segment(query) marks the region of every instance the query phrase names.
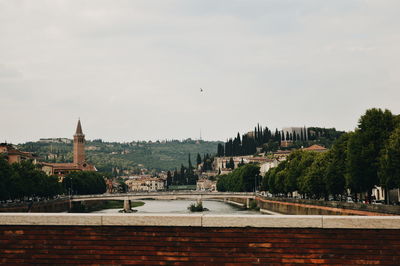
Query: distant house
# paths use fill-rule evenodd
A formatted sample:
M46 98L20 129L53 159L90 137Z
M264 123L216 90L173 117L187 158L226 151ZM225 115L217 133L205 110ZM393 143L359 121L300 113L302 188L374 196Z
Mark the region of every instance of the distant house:
M13 147L13 145L5 143L1 143L0 146L0 154L4 156L10 164L15 163L20 163L24 161L30 160L31 161L35 164L37 163L37 157L32 154L33 153L20 151L19 150Z
M216 181L212 181L207 179L199 179L196 184L196 190L199 191L217 191L216 186L217 182Z
M164 190L164 183L165 181L159 178L147 177L141 177L143 178L139 178L129 179L124 182L128 186L128 190L132 192L152 192L162 190Z
M39 143L63 143L68 144L72 143L72 140L67 138L41 138L39 141Z
M272 168L277 167L280 161L274 158L275 159L268 159L267 161L260 163L260 175L263 176Z
M325 147L318 145L315 144L309 147L305 148L304 148L301 150L308 151L321 152L325 152L329 149L326 149Z

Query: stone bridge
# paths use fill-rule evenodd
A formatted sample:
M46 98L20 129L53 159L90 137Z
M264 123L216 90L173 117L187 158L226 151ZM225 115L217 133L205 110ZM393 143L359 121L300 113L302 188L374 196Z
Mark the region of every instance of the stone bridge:
M243 192L210 192L188 191L175 191L171 192L143 192L131 193L109 194L88 195L84 195L76 196L71 197L71 201L77 201L106 200L124 200L124 210L129 212L130 208L130 202L133 200L142 200L146 199L159 200L181 200L185 199L194 200L198 202L209 199L221 200L246 207L249 207L250 200L254 200L257 196L253 193Z

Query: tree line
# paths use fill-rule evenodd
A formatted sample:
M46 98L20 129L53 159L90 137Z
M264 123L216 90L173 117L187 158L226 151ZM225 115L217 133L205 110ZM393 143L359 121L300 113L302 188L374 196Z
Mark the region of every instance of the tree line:
M276 195L291 195L295 190L304 197L318 199L323 198L327 199L331 196L337 199L346 194L348 188L356 200L361 193L367 195L367 200L371 201L372 189L376 186L382 186L387 193L391 189L400 187L400 116L393 115L390 111L373 108L368 110L360 117L358 125L354 132L349 132L341 135L328 152L322 153L308 152L299 150L291 153L287 160L281 163L275 168L269 170L263 179L262 188Z
M310 145L314 143L318 143L327 146L331 146L334 141L344 133L333 128L321 128L315 127L305 128L301 128L299 132L280 131L277 129L273 132L267 127L264 128L258 124L254 129L255 130L241 136L238 132L236 137L228 139L224 144L218 144L217 149L217 157L230 156L238 156L251 155L256 153L258 148L265 152L275 151L280 148L282 141L290 141L291 143L290 148L297 148Z
M199 153L197 153L196 160L196 167L193 166L190 153L188 155L188 166L186 167L182 163L179 172L177 168L171 173L171 171L167 171L167 188L171 185L196 185L198 178L198 172L204 172L209 171L213 169L212 165L214 160L214 157L207 153L203 155L203 159Z
M41 165L35 165L29 161L25 161L18 163L9 164L7 160L2 156L0 156L0 201L13 200L18 200L23 201L37 199L51 199L58 195L67 194L100 194L106 192L106 186L103 175L97 172L83 171L72 172L63 178L62 182L59 182L59 177L55 175L48 176L40 169Z
M0 156L0 201L11 200L21 200L21 201L34 198L52 198L55 196L63 193L63 187L58 181L58 176L48 176L29 161L24 161L20 163L14 163L10 165L4 156Z
M81 195L98 194L102 194L106 192L106 187L105 178L103 174L97 172L91 171L75 171L70 173L64 177L62 182L63 188L65 193L71 195Z
M251 192L257 190L261 181L260 171L260 167L254 164L247 164L239 167L235 169L230 173L225 175L219 175L217 182L217 190L221 192L229 191L234 192Z

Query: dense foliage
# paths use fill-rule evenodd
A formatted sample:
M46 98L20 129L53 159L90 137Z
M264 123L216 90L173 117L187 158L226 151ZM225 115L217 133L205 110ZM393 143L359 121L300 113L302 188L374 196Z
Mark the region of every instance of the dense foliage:
M226 191L239 192L250 192L255 191L258 187L261 181L260 172L260 167L256 165L252 164L247 164L237 168L229 174L219 176L217 183L217 190L222 192Z
M298 134L294 133L284 132L277 129L273 132L267 127L264 128L258 125L254 130L255 131L240 136L239 132L236 137L230 139L224 144L218 144L217 149L217 156L232 156L251 155L256 153L258 148L265 152L276 151L281 146L281 141L285 139L290 141L290 146L284 148L299 148L303 146L309 146L313 144L319 144L327 147L331 147L335 140L341 136L344 132L331 128L317 128L319 127L302 128Z
M264 177L262 184L263 189L277 195L290 195L296 190L305 197L318 199L332 196L336 198L345 194L348 188L357 200L358 193L365 193L370 201L373 186L382 186L387 189L400 187L400 129L399 116L394 116L389 110L374 109L369 110L360 118L358 126L354 132L345 133L337 140L329 151L325 153L318 153L302 151L295 151L283 162L275 168L269 170Z
M63 189L56 176L48 176L29 161L25 161L20 163L15 163L10 165L4 157L0 156L0 201L9 200L26 200L34 198L51 198L62 193Z
M187 161L187 154L201 154L214 153L219 142L209 141L197 141L189 139L182 141L175 140L169 141L143 142L145 141L124 143L112 142L105 142L101 140L86 141L86 153L88 161L94 164L99 171L117 174L124 170L127 170L139 173L141 168L160 170L171 170ZM34 152L47 162L68 162L72 161L72 144L60 143L51 143L29 142L18 146L18 148L24 151Z
M106 192L106 185L104 177L101 173L90 171L77 171L69 173L64 179L62 183L65 190L68 194L77 195L101 194Z

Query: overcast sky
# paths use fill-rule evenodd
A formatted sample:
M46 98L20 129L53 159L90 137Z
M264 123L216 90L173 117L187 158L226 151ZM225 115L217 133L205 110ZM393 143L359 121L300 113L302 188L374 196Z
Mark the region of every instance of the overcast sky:
M45 137L72 137L79 116L87 139L99 138L115 141L198 138L201 131L204 140L222 140L250 130L259 122L270 127L305 126L335 127L342 130L353 130L364 111L372 107L389 108L393 113L400 114L400 1L396 0L195 0L70 1L42 0L21 1L17 0L0 0L0 141L18 143Z

